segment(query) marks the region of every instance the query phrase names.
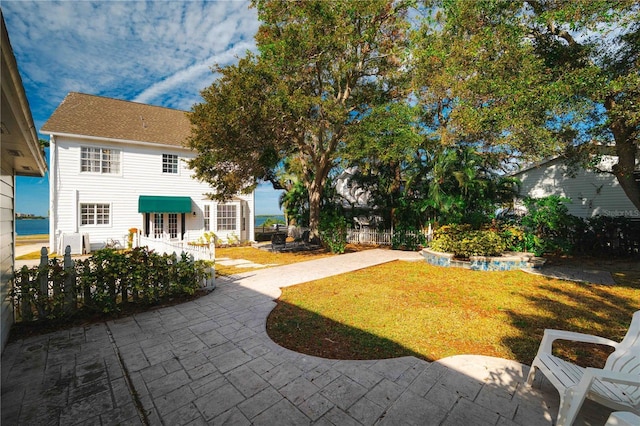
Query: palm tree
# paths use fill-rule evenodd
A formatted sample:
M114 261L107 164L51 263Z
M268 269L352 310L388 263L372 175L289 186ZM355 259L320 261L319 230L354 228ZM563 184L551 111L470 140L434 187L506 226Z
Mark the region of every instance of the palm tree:
M476 226L489 219L494 213L496 206L505 202L510 202L515 194L514 180L503 176L499 175L488 166L488 156L481 154L471 146L461 146L453 148L446 148L438 155L434 156L429 187L429 203L441 223L459 223L466 222Z

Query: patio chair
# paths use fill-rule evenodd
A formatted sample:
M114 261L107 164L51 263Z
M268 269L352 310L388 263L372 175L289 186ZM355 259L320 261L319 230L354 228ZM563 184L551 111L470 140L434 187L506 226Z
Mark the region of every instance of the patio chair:
M556 426L572 425L586 397L612 409L629 411L640 415L640 311L636 311L633 315L631 324L624 339L618 343L602 337L579 333L556 330L545 330L543 338L526 380L527 385L531 386L537 371L541 371L560 393L560 404ZM604 368L584 368L552 355L552 343L558 339L612 346L615 350L607 359Z
M272 250L275 250L279 248L281 249L285 247L286 246L286 242L287 234L279 232L277 232L272 235L271 240L272 246Z

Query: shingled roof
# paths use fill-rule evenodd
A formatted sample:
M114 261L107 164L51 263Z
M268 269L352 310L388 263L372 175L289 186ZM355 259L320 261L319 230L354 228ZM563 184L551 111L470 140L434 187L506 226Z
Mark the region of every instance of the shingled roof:
M191 127L185 111L176 110L162 107L74 92L70 92L61 103L41 129L41 133L54 134L84 135L94 137L182 146L190 135Z

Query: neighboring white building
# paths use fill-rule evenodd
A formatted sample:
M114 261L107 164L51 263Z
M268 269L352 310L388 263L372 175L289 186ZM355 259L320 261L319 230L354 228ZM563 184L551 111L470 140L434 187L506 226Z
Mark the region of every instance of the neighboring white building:
M6 29L4 20L0 11L1 31L1 68L0 72L1 88L1 101L0 112L1 116L0 157L0 233L1 237L0 260L0 351L3 349L9 335L10 328L13 323L13 311L9 297L15 264L15 175L42 177L46 171L46 161L37 137L31 112Z
M348 167L341 172L335 179L334 183L337 194L342 198L342 207L349 208L372 209L372 197L370 191L364 188L354 181L354 175L359 172L357 167Z
M526 168L512 175L512 176L521 180L520 197L540 198L552 195L556 195L568 198L572 201L566 205L570 214L579 217L586 218L599 215L612 217L623 216L633 219L640 219L640 212L631 202L620 186L615 176L610 173L602 173L584 169L579 169L573 177L568 173L568 168L561 158L555 158ZM617 162L617 157L603 155L598 168L602 170L611 170L612 165ZM637 177L640 178L640 173L636 172Z
M50 247L54 250L59 249L61 240L88 234L91 250L99 249L112 240L124 245L130 229L135 227L145 236L177 240L195 240L205 232L213 231L220 239L254 240L254 194L239 195L229 202L222 204L212 200L206 194L213 192L210 186L193 178L193 174L185 162L197 154L183 146L190 134L191 125L184 111L72 92L65 98L40 131L50 137Z

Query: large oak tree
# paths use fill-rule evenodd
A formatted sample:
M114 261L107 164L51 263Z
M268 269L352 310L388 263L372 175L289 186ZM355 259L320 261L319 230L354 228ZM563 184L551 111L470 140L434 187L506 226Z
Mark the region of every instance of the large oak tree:
M215 68L221 77L202 92L203 102L194 106L190 115L194 130L188 145L200 154L189 163L198 178L211 184L215 192L212 196L223 201L239 191L250 189L258 179L277 181L277 170L286 158L300 165L301 179L309 193L310 229L316 234L319 222L322 193L329 173L336 163L349 134L374 107L404 96L401 86L404 60L408 53L407 43L408 25L406 17L409 2L393 0L371 0L363 1L329 0L289 1L283 0L255 0L251 3L257 10L261 25L256 38L259 54L248 54L235 65Z
M633 178L639 156L640 104L640 8L635 1L563 0L477 0L436 0L425 2L430 13L416 36L414 83L424 112L425 124L444 146L468 145L487 155L522 161L549 156L587 152L594 142L614 145L618 161L612 171L632 203L640 209L640 183Z

